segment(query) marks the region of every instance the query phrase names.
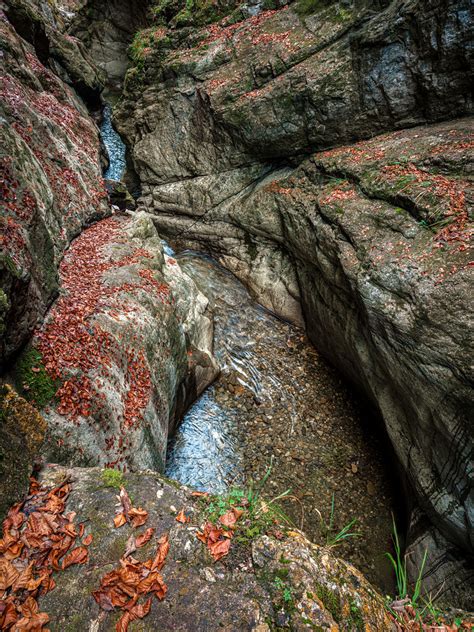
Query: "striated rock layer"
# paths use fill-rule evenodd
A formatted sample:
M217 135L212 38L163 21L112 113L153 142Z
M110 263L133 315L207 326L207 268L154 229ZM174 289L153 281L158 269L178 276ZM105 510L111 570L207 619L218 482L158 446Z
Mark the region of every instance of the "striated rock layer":
M130 147L142 187L141 207L154 214L159 228L178 242L208 250L245 281L267 307L296 322L305 322L313 343L376 403L418 503L435 526L468 563L443 589L451 588L453 601L464 599L454 585L472 580L473 533L472 464L472 316L469 238L472 234L472 118L434 125L434 121L473 113L470 81L472 8L465 0L419 2L414 0L397 0L379 12L343 8L337 3L304 17L301 3L236 21L230 18L202 29L177 28L177 21L141 32L135 52L135 66L128 72L124 97L115 110L116 121ZM413 127L333 150L325 148L406 127ZM431 585L443 584L445 575L437 559Z

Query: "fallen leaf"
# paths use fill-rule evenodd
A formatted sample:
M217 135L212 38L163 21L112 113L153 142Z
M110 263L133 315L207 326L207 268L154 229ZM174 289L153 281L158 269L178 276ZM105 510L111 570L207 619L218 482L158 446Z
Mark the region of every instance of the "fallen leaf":
M128 627L131 620L130 613L128 612L124 612L124 613L118 621L116 625L116 632L126 632L128 631Z
M115 528L119 528L124 525L127 521L126 517L124 513L119 513L121 514L117 514L114 518L114 522Z
M155 529L150 527L143 533L137 536L136 541L136 547L139 548L143 547L146 543L148 543L152 537L155 531Z
M129 512L131 508L132 510L132 504L129 496L126 490L122 485L120 488L119 498L123 508L123 512L127 518Z
M187 521L188 523L188 518L186 516L184 512L184 509L182 509L178 514L176 518L176 521L180 523L185 524Z
M128 513L129 518L133 527L137 528L145 523L148 517L148 512L141 508L131 508Z
M68 553L64 558L62 564L62 568L63 570L74 564L84 564L88 559L88 549L84 546L79 546Z
M212 543L208 543L208 548L214 560L217 561L223 557L228 554L230 547L231 543L230 539L225 539L227 540L223 540L216 542Z
M82 543L84 546L88 546L92 543L93 539L93 535L92 534L88 534L83 540Z
M169 543L168 534L164 534L158 541L158 549L155 557L153 561L151 566L151 570L161 570L165 562L170 547Z

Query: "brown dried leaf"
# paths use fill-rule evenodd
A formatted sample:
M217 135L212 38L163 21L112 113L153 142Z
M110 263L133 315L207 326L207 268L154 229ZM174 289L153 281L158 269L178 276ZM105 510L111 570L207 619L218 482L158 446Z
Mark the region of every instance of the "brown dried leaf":
M84 546L79 546L74 549L67 554L62 562L62 566L63 570L74 564L84 564L88 559L88 549Z
M128 513L129 518L133 527L137 528L145 523L148 517L148 512L140 507L138 508L131 508Z
M158 543L158 549L155 557L153 561L151 566L151 570L161 570L164 565L170 547L169 542L168 536L169 535L165 534L159 538Z
M208 541L208 548L214 560L217 561L223 557L228 554L230 547L231 543L230 539L226 539L218 542L210 543Z
M135 543L137 548L140 548L150 541L155 531L155 529L150 527L143 533L137 536Z
M114 518L114 522L115 528L119 528L124 525L127 521L126 517L124 513L119 513L121 514L117 514Z
M189 520L186 516L184 512L184 509L182 509L178 514L176 518L176 521L180 523L185 524Z

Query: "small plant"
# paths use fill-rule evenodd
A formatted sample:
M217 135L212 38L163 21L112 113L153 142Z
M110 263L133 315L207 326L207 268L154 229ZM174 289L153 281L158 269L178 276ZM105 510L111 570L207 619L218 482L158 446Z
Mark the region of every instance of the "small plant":
M322 519L321 514L318 512L321 518L321 529L325 536L326 541L325 543L327 547L333 547L339 545L345 540L352 537L358 537L360 533L351 531L352 527L356 524L357 520L356 518L353 519L337 532L334 525L335 507L335 494L332 493L331 508L329 522L325 523Z
M245 489L237 487L231 488L228 493L220 496L213 497L205 509L205 518L212 523L218 523L220 517L226 514L229 510L236 509L243 512L243 516L236 525L236 540L242 542L246 542L264 533L272 526L279 523L291 524L291 522L278 505L277 502L283 498L288 498L291 490L287 490L271 499L267 500L262 498L262 492L271 474L273 461L271 460L270 465L261 481L256 485L252 483Z
M101 476L103 482L106 487L111 487L119 489L124 485L124 479L123 475L120 471L113 469L107 468L102 471Z
M401 599L405 599L407 595L407 579L406 556L402 556L399 538L394 517L392 516L393 525L392 530L392 539L395 551L395 558L390 552L384 553L389 560L394 570L395 574L397 590L397 596Z

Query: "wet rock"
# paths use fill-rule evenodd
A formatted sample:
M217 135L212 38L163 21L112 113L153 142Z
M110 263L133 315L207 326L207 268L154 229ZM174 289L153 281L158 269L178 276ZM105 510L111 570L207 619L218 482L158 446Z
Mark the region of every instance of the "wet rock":
M112 180L106 180L105 185L111 204L115 206L119 210L135 210L136 202L129 192L127 188L123 183Z

